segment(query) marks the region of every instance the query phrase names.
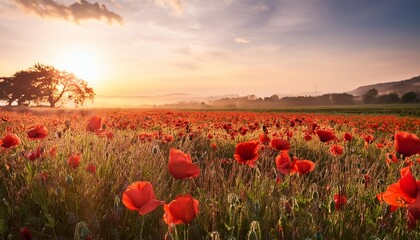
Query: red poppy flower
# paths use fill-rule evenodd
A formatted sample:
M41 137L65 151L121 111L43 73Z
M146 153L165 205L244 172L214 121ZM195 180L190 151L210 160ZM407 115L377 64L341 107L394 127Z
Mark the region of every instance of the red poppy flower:
M304 138L305 141L309 141L313 139L312 138L311 134L307 133L305 133Z
M211 143L211 148L215 150L217 149L217 145L215 143Z
M56 147L55 146L51 147L51 148L49 152L49 154L53 157L55 157L56 153Z
M39 174L40 179L44 182L46 182L47 181L49 177L49 173L47 172L43 172Z
M22 240L31 240L32 238L32 234L29 229L28 227L22 227L20 230L19 234L19 238Z
M261 143L264 144L268 144L270 141L270 137L265 133L261 133L260 135L259 133L259 138Z
M168 167L170 174L176 179L182 179L196 177L200 174L200 170L198 166L197 166L193 163L189 154L186 154L179 150L172 148L170 150L170 154L169 158Z
M128 186L124 192L122 196L122 203L129 209L134 211L138 211L139 215L144 215L154 210L154 209L165 202L157 200L153 190L153 188L150 182L145 182L137 181Z
M395 153L387 153L386 156L386 163L388 166L388 168L391 162L394 163L398 163L398 159Z
M234 158L237 162L241 164L245 164L251 167L255 167L256 162L258 159L259 155L258 150L259 152L259 142L255 140L251 140L253 141L243 142L237 144L234 155Z
M345 141L351 142L349 141L351 141L353 137L351 133L346 132L344 135L344 137L343 137Z
M302 175L304 175L308 173L313 171L315 167L315 165L312 161L308 160L299 160L295 162L295 166L294 167L293 172L297 172Z
M40 139L44 139L48 134L48 131L46 127L40 124L36 124L29 127L29 129L27 133L28 138L32 140Z
M163 218L168 225L173 224L189 224L195 218L199 211L199 201L188 194L182 195L177 196L175 200L172 201L168 204L164 204L164 210L165 212Z
M91 163L87 165L86 170L87 172L92 173L92 174L96 172L96 166L92 163Z
M296 159L292 160L294 161L292 162L288 152L282 152L275 158L276 167L280 172L286 175L290 174L291 170L294 165L294 164L296 161Z
M410 167L406 167L400 170L401 179L397 182L390 185L385 192L381 194L382 201L383 200L390 205L398 207L405 207L415 202L419 188L418 189L418 184L420 184L420 181L416 181L416 180L412 174Z
M286 140L281 139L277 138L273 138L271 141L271 145L275 150L280 151L286 150L286 151L290 149L290 143Z
M366 147L373 142L374 138L375 137L371 134L367 134L363 135L363 138L365 142L365 145Z
M104 119L100 118L102 117L92 116L86 128L86 131L93 132L94 132L101 129L102 127L102 120Z
M11 148L16 146L20 144L21 144L21 142L20 138L16 135L12 133L8 133L1 139L2 143L1 147L2 146L4 148Z
M334 133L331 129L318 129L320 130L316 130L315 132L318 136L321 142L328 142L336 139L336 137Z
M411 156L420 153L420 139L415 135L411 133L405 132L397 132L395 135L395 150L401 154L405 155L406 157Z
M71 168L75 169L79 166L80 162L80 155L76 154L72 155L68 158L68 164Z
M335 194L334 197L335 206L335 210L339 210L346 205L347 201L347 199L345 195L339 194Z
M281 152L276 158L276 166L279 171L285 175L298 173L302 175L304 175L308 173L313 171L315 167L315 165L312 161L308 160L298 160L295 156L292 160L287 152Z
M400 207L406 207L408 212L408 222L410 227L416 224L418 219L420 219L420 181L416 181L414 177L411 172L411 167L406 167L402 169L401 168L400 173L401 177L399 181L390 185L384 193L378 194L377 198L384 201L388 204L395 209L395 208Z
M40 158L43 152L44 151L42 147L36 147L38 148L32 151L27 154L23 155L26 156L24 157L32 161L36 160L36 159Z
M330 147L330 152L333 156L337 156L342 155L343 151L343 147L339 145L335 144Z

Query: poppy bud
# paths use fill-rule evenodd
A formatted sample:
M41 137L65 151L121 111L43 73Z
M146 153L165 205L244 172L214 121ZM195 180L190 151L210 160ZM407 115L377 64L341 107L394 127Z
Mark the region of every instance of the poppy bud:
M213 240L221 240L220 235L217 231L212 231L214 232L210 233L210 239Z
M247 239L250 240L258 240L258 238L257 234L254 230L250 230L248 233Z
M248 233L248 238L246 239L250 240L254 240L254 239L256 240L261 239L260 225L259 224L257 221L253 221L251 224L251 227L249 232Z
M330 212L333 212L335 209L335 202L333 199L331 202L330 200L329 206Z
M72 123L68 120L67 120L64 122L67 129L70 128L71 124Z
M316 191L314 191L312 195L313 200L314 199L317 199L318 195L318 192Z
M55 192L56 192L57 195L60 196L62 195L62 189L59 187L57 187Z
M66 180L65 180L68 185L71 185L73 182L73 178L69 175L67 175Z
M20 229L20 231L19 236L21 240L31 240L32 238L32 233L30 232L28 227L24 227Z
M286 202L285 207L285 209L286 213L291 214L292 212L292 208L289 202Z

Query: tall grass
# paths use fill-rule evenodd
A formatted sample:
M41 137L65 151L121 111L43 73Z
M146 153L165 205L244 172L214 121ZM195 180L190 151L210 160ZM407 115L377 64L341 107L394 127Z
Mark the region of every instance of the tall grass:
M388 166L385 161L386 154L394 151L392 137L396 129L404 130L420 135L419 118L402 118L391 116L334 116L311 114L301 114L207 112L92 110L90 112L76 111L27 112L23 113L0 112L4 120L0 126L0 133L13 132L21 138L22 144L12 149L2 149L0 155L0 235L3 239L18 238L21 227L28 227L36 239L163 239L168 232L174 238L184 239L188 235L189 239L413 239L420 238L419 228L409 231L404 208L392 213L387 205L376 200L376 195L386 189L388 185L399 180L399 171L404 165L404 161ZM122 194L126 187L134 181L148 181L152 183L157 198L168 203L180 194L189 193L200 202L198 215L189 225L167 226L162 218L164 212L162 206L143 217L125 208L121 201ZM313 161L316 165L315 170L307 175L284 176L277 172L274 160L278 153L267 145L261 149L257 168L239 164L233 159L236 143L258 138L263 125L267 126L271 137L274 132L285 139L288 131L292 132L290 153L299 158ZM202 171L199 177L193 179L175 180L167 170L170 148L175 148L189 154ZM329 151L330 144L320 142L315 134L310 141L304 141L304 133L310 130L312 123L332 128L339 139L347 132L351 132L355 138L350 143L336 142L344 147L344 155L333 157ZM114 132L111 140L85 131L87 123L93 114L106 117L106 129ZM49 131L48 138L32 141L26 137L26 127L35 123L44 124ZM23 154L39 146L45 148L42 157L33 161L26 159ZM340 192L347 196L347 204L340 210L335 209L333 196ZM73 170L67 162L71 154L81 154L81 165ZM365 132L375 135L374 142L366 146L362 136ZM138 138L139 133L148 133L154 135L150 141L143 141ZM242 126L249 128L247 135L231 134ZM86 166L91 163L95 164L98 170L93 174L86 171ZM173 135L174 141L167 143L161 140L163 135ZM417 162L412 167L414 176L420 176ZM226 132L223 123L231 123L232 129ZM55 156L48 152L53 146L57 149ZM378 142L384 142L385 148L376 148ZM41 176L42 172L49 174L45 181ZM211 143L216 143L216 150L211 147ZM215 137L208 139L208 132ZM366 175L370 177L370 182L365 179Z

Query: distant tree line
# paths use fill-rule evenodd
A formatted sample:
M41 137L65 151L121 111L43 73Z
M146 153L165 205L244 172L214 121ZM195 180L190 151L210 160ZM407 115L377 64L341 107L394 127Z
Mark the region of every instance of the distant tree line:
M379 95L378 92L375 88L373 88L369 90L362 96L363 103L368 104L383 104L404 103L414 103L419 102L420 95L413 91L407 92L401 96L396 93L391 93Z
M392 93L379 95L377 89L370 89L367 93L360 97L345 93L338 93L326 94L318 96L305 96L287 97L279 98L278 95L272 95L271 97L259 98L254 95L234 98L224 98L212 101L208 105L203 102L201 104L202 107L209 107L234 108L267 108L279 106L306 106L329 105L342 105L365 104L386 104L409 103L420 103L420 95L412 91L406 93L401 96L395 93Z
M93 89L83 80L68 72L59 70L52 66L37 63L32 67L26 70L19 71L9 77L0 77L0 101L4 102L9 106L15 105L22 106L49 104L50 107L54 107L69 100L74 102L75 106L83 105L83 103L88 99L93 100L95 94Z

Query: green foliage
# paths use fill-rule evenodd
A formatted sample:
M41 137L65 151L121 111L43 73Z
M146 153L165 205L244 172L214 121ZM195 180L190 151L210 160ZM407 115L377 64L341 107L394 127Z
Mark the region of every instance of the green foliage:
M83 105L84 102L89 99L93 100L95 94L93 90L86 82L72 74L65 71L61 71L52 66L37 63L31 68L27 70L17 72L11 77L4 77L0 78L0 100L6 101L10 107L15 101L17 105L28 105L32 103L36 104L47 103L54 108L57 104L65 102L65 98L74 102L75 106Z
M373 122L366 121L366 126L358 125L358 131L365 132L372 130L375 137L374 143L366 146L362 138L354 133L354 140L344 146L345 152L342 156L334 157L329 153L329 145L314 139L305 142L303 133L309 130L309 125L297 125L293 130L291 153L301 159L309 159L316 163L315 171L305 175L281 176L277 183L274 159L278 153L266 146L261 152L256 169L236 163L233 158L236 143L249 139L257 139L261 129L251 131L248 135L229 138L224 129L215 129L208 127L218 122L191 123L188 128L196 136L178 135L185 132L185 127L175 127L164 122L186 117L182 111L166 119L161 112L150 112L147 118L132 118L133 129L113 128L127 119L118 112L110 111L105 115L110 119L106 129L114 129L114 138L110 140L85 132L87 120L84 113L67 112L60 115L56 112L50 115L57 116L48 126L50 133L47 139L40 141L31 141L22 137L22 144L16 149L4 150L0 156L0 234L4 238L10 234L17 236L21 226L28 226L38 239L87 239L92 236L99 239L161 239L167 234L173 239L234 239L367 239L372 238L387 239L415 239L419 237L418 228L412 231L407 230L404 208L391 213L388 206L375 200L376 195L398 179L398 171L404 163L387 166L384 160L389 148L379 149L374 145L382 139L391 142L392 133L366 127ZM152 183L157 198L168 203L179 194L189 193L200 201L199 214L189 226L179 226L169 230L162 219L163 211L161 207L143 217L136 212L128 210L121 202L121 196L126 186L135 181L148 181ZM171 146L191 155L193 162L200 166L201 174L197 179L174 180L166 169ZM154 139L150 142L137 139L139 132L156 132L174 136L174 141L167 143ZM354 126L341 123L332 118L327 122L318 123L333 128L339 140L347 132L352 132ZM273 118L266 117L268 122L281 122L280 128L271 127L269 131L283 134L290 130L290 119L283 118L282 113ZM22 155L41 144L46 150L41 159L30 161ZM415 119L399 118L395 122L401 122L400 126L418 134L420 130ZM345 192L348 204L339 210L335 209L334 194L340 191ZM81 165L76 169L71 169L67 163L68 156L78 152L82 155ZM17 121L13 123L2 123L0 129L3 133L7 127L12 126L18 136L25 136L25 129L19 129ZM47 122L46 118L25 114L28 122ZM84 170L89 162L97 165L97 172L93 174ZM244 119L236 118L233 129L245 124ZM47 154L52 145L57 147L57 155ZM365 174L371 175L372 181L368 183L362 181ZM40 179L40 174L46 172L50 175L47 180ZM210 141L207 136L209 130L216 137ZM419 166L415 165L412 172L420 172ZM211 142L216 142L217 149L210 148ZM254 116L266 116L263 112ZM298 117L310 119L303 114ZM221 113L220 122L225 121ZM365 119L359 115L355 119Z
M416 102L418 96L417 95L415 92L408 92L404 94L401 98L402 102L407 103L411 103Z
M368 90L364 96L363 94L363 101L366 105L367 104L377 103L378 97L378 93L377 89L373 88L369 90Z

